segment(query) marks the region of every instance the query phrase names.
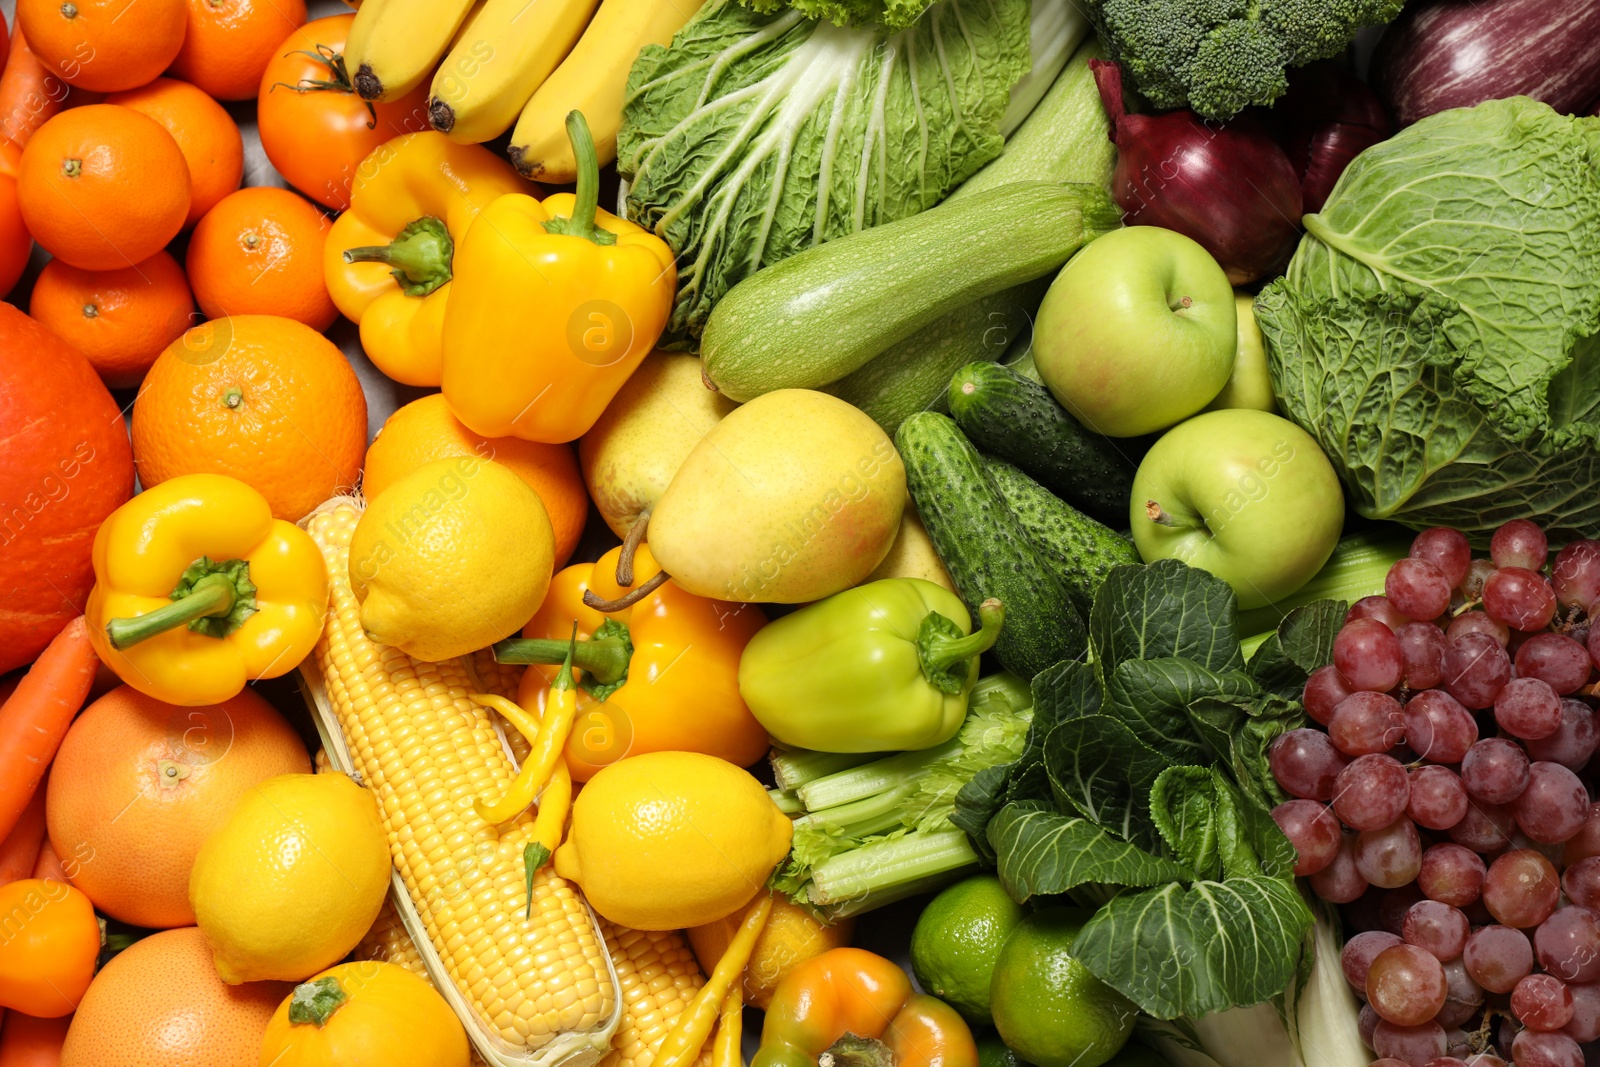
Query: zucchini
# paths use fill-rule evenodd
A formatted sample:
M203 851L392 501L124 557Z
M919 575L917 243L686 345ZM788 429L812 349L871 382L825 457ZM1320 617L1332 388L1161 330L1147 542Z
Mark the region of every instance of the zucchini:
M1036 107L1007 142L1003 153L962 184L948 199L953 201L1015 181L1040 180L1082 182L1110 188L1116 157L1109 121L1088 62L1105 54L1093 35L1077 50Z
M1041 278L984 298L968 306L951 311L841 379L822 388L867 413L892 437L904 420L918 411L942 408L951 375L972 361L998 361L1027 330L1049 284L1049 278Z
M1085 242L1120 225L1120 211L1103 188L1054 182L1018 182L818 245L756 272L729 291L712 311L700 340L707 378L730 399L744 401L781 388L814 388L839 380L955 308L1056 271Z
M963 600L974 614L985 599L995 596L1005 605L1006 619L994 649L1002 665L1025 680L1062 659L1081 658L1088 652L1084 619L1041 558L1039 550L1021 530L985 472L982 457L948 416L922 411L903 422L895 440L906 469L908 487L930 537Z
M1113 567L1143 563L1132 541L1073 508L1012 464L994 457L984 457L985 472L1023 531L1034 544L1044 565L1053 571L1063 589L1087 618L1095 594Z
M1095 518L1120 528L1128 521L1130 496L1137 463L1127 443L1087 432L1058 404L1045 387L1007 367L979 362L963 367L950 381L947 401L949 410L964 432L981 448L1017 465L1054 493Z

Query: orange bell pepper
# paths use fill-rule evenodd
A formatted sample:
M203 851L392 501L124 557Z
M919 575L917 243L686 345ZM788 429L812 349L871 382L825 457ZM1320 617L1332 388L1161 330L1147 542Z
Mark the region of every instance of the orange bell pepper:
M750 1067L815 1067L824 1052L849 1052L850 1056L833 1058L856 1064L879 1064L883 1067L977 1067L978 1053L970 1030L955 1009L934 997L912 992L909 978L899 966L885 958L857 948L841 946L797 965L779 985L766 1011L760 1045Z
M699 751L745 767L762 758L770 740L738 693L738 666L745 644L767 622L757 607L694 597L669 580L625 609L607 615L583 602L586 590L613 601L646 584L662 571L644 545L635 555L632 584L619 586L615 575L622 548L613 549L596 563L568 566L553 577L547 597L523 631L524 640L501 641L494 651L501 662L535 663L522 678L517 703L542 717L576 620L579 637L572 662L582 673L574 726L566 744L567 763L575 780L586 781L605 766L625 756L658 751Z
M80 890L61 882L29 878L0 887L0 1007L41 1018L57 1018L75 1010L93 978L101 944L100 929L90 899Z

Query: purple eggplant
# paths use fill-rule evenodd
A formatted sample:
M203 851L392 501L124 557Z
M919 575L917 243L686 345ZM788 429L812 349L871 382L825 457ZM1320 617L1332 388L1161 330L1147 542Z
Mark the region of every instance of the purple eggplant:
M1600 95L1600 0L1423 0L1409 4L1399 19L1387 29L1374 58L1374 85L1401 126L1442 110L1475 105L1486 100L1527 94L1566 114L1583 110Z

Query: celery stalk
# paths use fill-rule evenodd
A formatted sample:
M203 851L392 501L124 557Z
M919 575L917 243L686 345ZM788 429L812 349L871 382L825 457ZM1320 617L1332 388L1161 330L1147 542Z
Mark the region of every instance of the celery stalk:
M959 753L962 746L956 738L934 748L902 753L813 780L795 790L807 810L816 812L876 794L893 787L925 770L936 762Z
M778 788L790 792L811 781L878 759L880 754L866 753L835 753L794 749L774 748L769 758Z
M940 832L913 834L866 844L835 856L812 869L809 896L813 903L827 906L838 905L888 887L896 887L951 873L979 863L979 858L962 830L949 830Z

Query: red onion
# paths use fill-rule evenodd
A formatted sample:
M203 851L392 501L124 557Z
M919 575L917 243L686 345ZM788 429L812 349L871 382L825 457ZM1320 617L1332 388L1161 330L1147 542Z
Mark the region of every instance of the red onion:
M1345 168L1359 153L1388 137L1393 129L1380 100L1367 85L1334 62L1321 62L1289 70L1290 91L1269 114L1278 131L1279 139L1300 178L1304 213L1319 212Z
M1302 204L1299 178L1284 151L1257 118L1246 114L1222 123L1204 121L1187 109L1154 115L1127 114L1123 106L1121 69L1116 63L1094 59L1091 66L1112 125L1112 138L1119 150L1112 191L1129 225L1155 225L1185 234L1207 249L1237 286L1280 270L1298 241Z

